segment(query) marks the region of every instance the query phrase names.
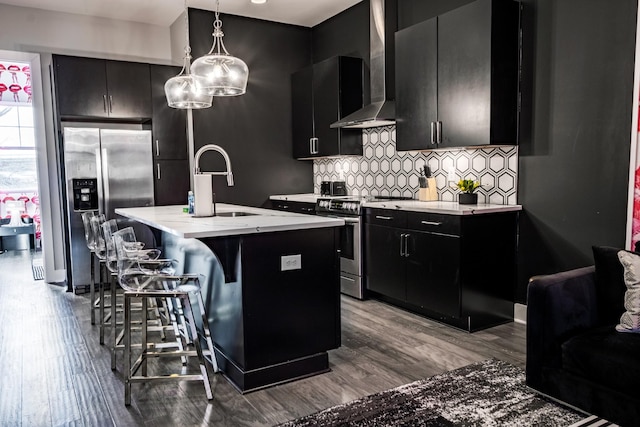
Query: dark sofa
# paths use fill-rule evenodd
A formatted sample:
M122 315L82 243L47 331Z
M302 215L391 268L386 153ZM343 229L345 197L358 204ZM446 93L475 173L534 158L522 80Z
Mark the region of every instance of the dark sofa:
M596 256L596 265L550 275L532 277L528 286L526 383L534 389L590 413L624 426L640 426L640 334L616 332L615 327L624 309L623 303L626 286L620 285L622 266L616 267L617 250L610 248ZM602 267L603 259L609 264L606 268Z

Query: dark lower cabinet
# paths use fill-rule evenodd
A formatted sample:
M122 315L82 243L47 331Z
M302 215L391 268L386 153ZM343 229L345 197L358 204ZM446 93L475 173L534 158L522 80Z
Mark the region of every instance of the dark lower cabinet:
M189 164L188 160L154 160L155 176L154 182L155 196L155 206L183 204L187 205L187 196L190 186Z
M517 227L517 212L497 213L474 215L450 215L367 208L365 212L365 278L367 290L371 296L465 330L472 331L513 320L513 297L515 282Z
M452 317L460 317L460 285L458 287L461 261L460 254L460 236L422 232L411 230L408 234L408 249L406 257L406 301L425 309Z
M372 291L402 301L406 301L405 270L406 259L401 255L400 248L404 230L396 228L370 224L365 225L365 237L368 247L373 249L367 251L367 288Z

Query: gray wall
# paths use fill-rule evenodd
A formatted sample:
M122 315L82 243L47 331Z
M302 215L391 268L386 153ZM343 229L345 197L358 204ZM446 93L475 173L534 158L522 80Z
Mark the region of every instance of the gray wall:
M637 0L525 0L525 45L530 53L525 62L526 77L530 84L524 88L524 119L520 146L519 199L524 208L520 224L520 256L517 300L526 301L526 282L531 275L549 273L592 264L591 244L624 247L626 221L633 85Z
M230 15L222 15L225 46L230 53L244 60L249 68L249 80L246 94L237 97L215 98L212 108L194 111L194 128L195 150L206 144L214 143L220 145L229 153L234 173L235 187L227 187L224 177L214 177L214 188L218 201L255 206L262 206L271 194L309 193L313 191L312 162L294 160L292 153L291 114L291 74L311 62L311 30L307 28ZM196 58L208 52L212 43L212 26L215 13L190 8L190 37L192 45L192 56ZM210 152L202 157L201 166L202 171L221 170L225 167L220 156Z

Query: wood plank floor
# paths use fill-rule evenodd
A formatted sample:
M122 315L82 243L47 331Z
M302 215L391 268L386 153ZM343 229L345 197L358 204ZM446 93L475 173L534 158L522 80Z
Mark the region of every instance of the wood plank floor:
M525 326L513 323L470 334L434 322L376 301L359 301L342 296L342 347L330 352L331 372L244 395L239 394L222 376L216 375L212 382L214 401L207 402L201 383L166 383L159 385L134 385L132 406L124 407L121 367L115 372L111 370L109 348L98 344L98 327L89 323L89 296L66 293L66 287L32 280L29 251L10 251L0 255L0 358L4 378L0 382L0 426L138 426L178 425L183 426L270 426L364 396L492 357L525 367Z

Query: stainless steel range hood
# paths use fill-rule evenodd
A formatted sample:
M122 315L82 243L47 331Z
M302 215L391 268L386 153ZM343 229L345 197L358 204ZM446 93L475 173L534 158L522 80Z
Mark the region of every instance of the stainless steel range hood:
M371 103L364 107L332 124L330 128L367 128L391 125L395 124L395 107L393 96L389 96L389 92L392 92L394 81L393 63L394 59L393 53L394 49L392 36L397 29L397 0L370 0L370 87Z

